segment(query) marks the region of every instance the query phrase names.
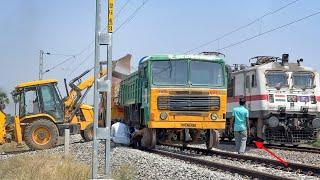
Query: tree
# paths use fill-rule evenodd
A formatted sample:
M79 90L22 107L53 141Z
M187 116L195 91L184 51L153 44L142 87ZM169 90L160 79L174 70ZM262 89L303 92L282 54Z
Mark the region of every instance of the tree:
M6 93L1 89L0 90L0 102L4 103L5 104L9 104L9 99Z

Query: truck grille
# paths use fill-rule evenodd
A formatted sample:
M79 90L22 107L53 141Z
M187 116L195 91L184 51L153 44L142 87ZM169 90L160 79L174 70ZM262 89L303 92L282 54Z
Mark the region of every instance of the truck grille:
M220 97L216 96L159 96L158 99L158 109L161 110L182 111L202 111L219 110L220 108Z

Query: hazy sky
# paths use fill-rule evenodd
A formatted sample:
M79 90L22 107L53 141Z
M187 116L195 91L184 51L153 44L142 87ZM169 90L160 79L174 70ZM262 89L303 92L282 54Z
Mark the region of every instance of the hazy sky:
M118 58L128 53L133 54L134 66L139 58L147 55L169 53L175 54L184 52L224 34L250 22L268 12L292 2L294 0L244 0L240 1L232 0L219 1L215 0L149 0L138 12L134 19L114 34L114 59ZM95 0L57 0L53 1L43 0L2 0L0 6L0 48L1 76L0 87L10 92L17 83L38 79L38 68L39 50L42 49L50 53L72 55L77 54L87 47L94 38L95 10ZM318 55L320 51L320 14L311 18L246 42L240 45L223 50L226 55L226 60L228 64L241 63L248 63L249 58L258 55L270 55L279 56L283 53L289 53L292 62L299 58L304 58L304 64L320 70ZM320 0L301 0L272 15L266 17L251 26L221 40L193 52L210 51L220 48L258 34L273 28L303 17L320 10ZM88 50L45 74L44 78L51 78L58 79L61 85L65 76L68 80L93 65L92 45ZM116 19L115 29L125 21L145 0L129 0L129 2ZM51 68L67 57L59 55L44 56L46 70ZM116 15L119 10L128 0L115 0L115 9ZM106 0L102 0L102 15L106 16ZM12 112L12 105L5 111Z

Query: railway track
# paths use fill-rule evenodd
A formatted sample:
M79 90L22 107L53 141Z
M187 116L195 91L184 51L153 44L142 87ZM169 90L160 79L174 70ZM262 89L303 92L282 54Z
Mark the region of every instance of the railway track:
M308 175L320 177L320 167L302 164L298 163L288 162L288 166L286 167L282 164L279 162L275 160L257 157L245 155L241 155L229 152L220 151L203 149L199 148L191 147L184 147L179 145L165 144L159 144L160 146L164 146L173 148L181 150L185 150L196 153L196 154L207 155L214 155L222 157L227 159L244 161L248 161L258 163L263 165L264 166L270 166L280 170L287 171L292 171L303 174Z
M246 176L253 177L251 178L266 179L270 180L279 179L290 179L284 177L270 174L245 168L243 168L226 164L221 163L217 162L200 159L185 155L183 155L166 151L155 149L151 149L153 150L148 150L149 152L160 155L185 161L203 166L205 166L209 168L214 168L219 169L233 173L237 173Z
M304 147L299 147L289 146L273 145L264 145L269 148L276 149L291 151L304 152L315 153L319 154L320 152L320 148Z
M303 152L314 153L319 154L320 152L320 148L305 147L301 147L289 146L277 145L265 144L265 148L266 147L273 149L277 149L291 151ZM221 144L230 144L234 145L236 143L233 141L220 141ZM251 144L252 147L255 147L255 145Z

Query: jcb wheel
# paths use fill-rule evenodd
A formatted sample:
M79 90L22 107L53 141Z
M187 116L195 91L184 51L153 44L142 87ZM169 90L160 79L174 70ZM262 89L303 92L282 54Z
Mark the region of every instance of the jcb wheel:
M85 129L86 130L81 131L81 135L84 140L87 141L92 141L93 139L93 125L92 123L88 125Z
M211 130L207 130L206 135L206 148L209 150L213 148L213 147L217 147L219 142L219 132L217 130L209 129Z
M149 149L151 149L155 148L156 142L156 129L146 128L145 127L141 141L142 145L142 147Z
M48 149L56 146L58 143L59 132L57 126L52 122L48 120L42 119L38 119L40 120L36 120L31 123L27 125L24 131L24 139L28 147L33 150L37 150Z

